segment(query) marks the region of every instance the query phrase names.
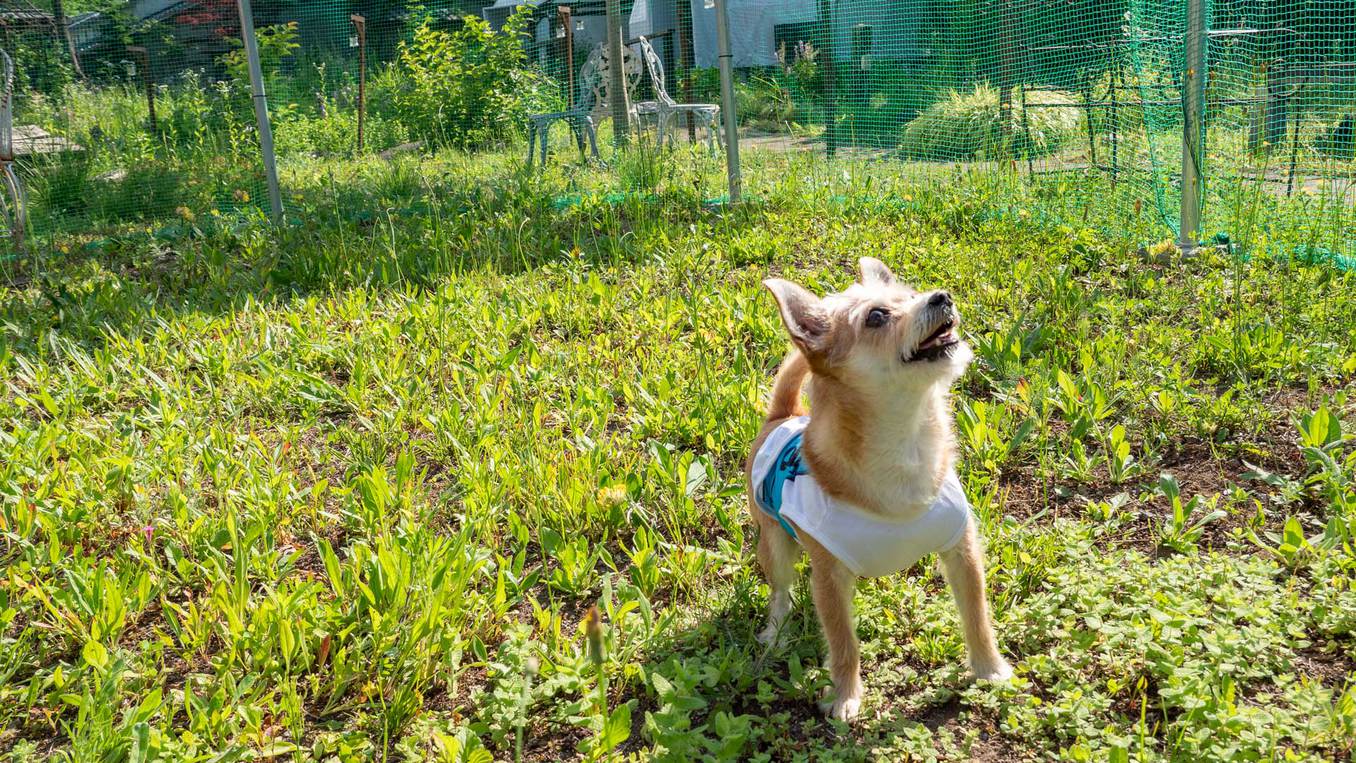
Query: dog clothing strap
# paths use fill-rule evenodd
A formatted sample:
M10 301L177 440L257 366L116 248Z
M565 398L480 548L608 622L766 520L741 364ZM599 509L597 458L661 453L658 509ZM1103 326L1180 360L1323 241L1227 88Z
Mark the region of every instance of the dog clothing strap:
M774 518L795 539L797 534L793 527L781 514L783 488L786 482L793 481L799 476L809 474L808 468L804 465L801 453L803 432L797 432L782 447L773 466L769 469L759 485L756 502L763 511Z

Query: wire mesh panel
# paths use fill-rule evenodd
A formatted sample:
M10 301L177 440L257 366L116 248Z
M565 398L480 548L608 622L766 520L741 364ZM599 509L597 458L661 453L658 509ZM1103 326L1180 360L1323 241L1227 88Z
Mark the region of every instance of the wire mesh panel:
M1356 79L1356 1L1318 0L1311 2L1247 2L1215 0L1212 8L1209 47L1210 80L1208 88L1206 233L1253 234L1283 242L1301 256L1322 255L1340 249L1350 253L1356 227ZM1282 207L1292 214L1276 214Z
M26 191L28 226L31 233L80 233L92 241L131 228L193 225L206 216L230 215L252 210L263 195L263 179L236 4L231 0L145 1L129 3L89 0L38 4L8 0L0 5L0 45L14 61L12 126L15 170ZM271 54L284 54L277 45L264 45Z
M1188 0L1074 0L1058 3L1024 0L941 2L934 0L830 0L789 4L731 0L731 10L746 26L772 29L762 52L742 51L739 110L747 147L822 156L826 166L860 157L893 162L872 165L873 178L894 172L943 178L957 170L997 177L1018 172L1023 189L1059 187L1064 201L1093 192L1100 208L1123 210L1114 220L1167 234L1180 232L1189 5ZM1265 225L1294 227L1301 220L1332 246L1351 248L1352 151L1356 57L1352 46L1356 7L1348 0L1224 0L1204 4L1202 74L1206 82L1199 143L1184 152L1204 170L1204 218L1199 233L1208 239L1244 235ZM1282 215L1277 209L1294 201L1313 211ZM1053 203L1063 215L1077 210L1068 204Z
M751 25L771 28L770 65L745 68L739 88L739 111L751 148L822 156L829 163L870 159L872 175L945 178L961 172L1025 184L1019 177L1057 184L1067 197L1099 197L1114 196L1162 225L1172 204L1160 187L1158 153L1170 153L1171 115L1181 111L1172 86L1170 60L1152 61L1150 39L1172 33L1163 22L1171 17L1152 7L1136 15L1128 2L1097 0L1051 3L1034 0L991 0L959 3L930 0L822 0L798 5L731 1Z
M947 182L958 173L996 183L1005 205L1067 220L1130 228L1146 238L1179 234L1185 153L1203 172L1204 217L1194 234L1219 239L1262 234L1294 250L1350 252L1356 98L1356 0L1216 0L1204 3L1201 123L1184 121L1190 0L728 0L735 100L752 196L773 194L787 177L816 177L810 187L880 196L899 195L892 182ZM682 187L718 201L723 192L717 26L714 0L625 0L613 10L622 45L615 67L609 45L609 3L602 0L255 0L252 9L282 179L348 173L370 158L425 157L443 152L512 158L534 174L553 173L578 190L651 196ZM3 159L26 194L27 230L98 236L258 213L267 193L236 0L3 0L0 4L0 45L13 60L12 157ZM353 215L373 215L383 200L372 195L345 199ZM1184 135L1195 125L1200 139L1184 151ZM584 161L609 173L578 173Z

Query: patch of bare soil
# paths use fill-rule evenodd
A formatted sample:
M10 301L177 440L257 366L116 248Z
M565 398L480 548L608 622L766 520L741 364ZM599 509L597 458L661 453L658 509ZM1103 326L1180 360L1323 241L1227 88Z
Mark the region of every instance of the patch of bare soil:
M1088 504L1108 500L1122 492L1129 498L1122 510L1130 512L1132 519L1104 538L1108 548L1135 548L1157 555L1156 530L1172 510L1166 499L1153 493L1158 473L1170 473L1177 478L1184 501L1198 495L1207 501L1217 497L1228 513L1223 519L1206 526L1198 545L1208 549L1223 548L1239 529L1251 525L1256 532L1279 531L1287 517L1284 512L1268 511L1260 523L1253 512L1229 507L1224 499L1238 486L1262 501L1277 491L1269 485L1243 476L1257 468L1298 480L1307 470L1288 415L1307 405L1301 392L1285 389L1274 394L1267 405L1286 414L1278 416L1249 441L1218 444L1197 438L1183 440L1147 473L1121 485L1112 482L1101 464L1089 482L1038 480L1033 467L1025 467L1002 474L1003 512L1020 522L1048 523L1057 519L1085 516ZM1306 503L1295 510L1321 519L1321 506Z

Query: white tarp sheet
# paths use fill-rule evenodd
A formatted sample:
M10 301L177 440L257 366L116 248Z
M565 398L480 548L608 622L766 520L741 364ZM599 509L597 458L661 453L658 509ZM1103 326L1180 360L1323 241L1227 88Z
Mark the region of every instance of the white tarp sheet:
M774 66L778 63L773 30L777 25L813 21L816 16L816 0L727 0L734 67ZM692 0L694 64L698 67L714 67L718 65L718 54L715 6L707 8L705 0ZM677 16L674 4L666 0L637 0L630 17L630 35L658 34L677 26Z

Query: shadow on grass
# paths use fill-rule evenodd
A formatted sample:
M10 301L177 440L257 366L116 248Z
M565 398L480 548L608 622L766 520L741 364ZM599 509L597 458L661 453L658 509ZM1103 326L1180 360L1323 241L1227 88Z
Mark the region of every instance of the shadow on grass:
M604 267L648 261L680 231L680 235L714 236L758 224L758 209L731 209L709 203L693 190L615 192L566 177L532 175L511 164L488 173L455 172L435 164L401 161L378 166L373 172L312 177L288 200L288 225L274 230L260 214L230 216L182 214L166 226L105 236L55 239L51 249L7 260L0 269L0 288L9 290L0 314L22 352L53 329L76 341L97 344L110 332L125 333L180 316L229 314L256 302L277 303L296 297L354 289L422 291L434 287L453 275L484 270L513 276L564 259Z
M826 669L821 668L827 652L809 594L808 579L797 584L795 605L781 645L768 649L755 638L766 619L766 603L744 582L689 614L688 624L655 641L645 652L646 675L663 677L636 693L619 697L617 701L637 700L632 737L625 751L638 752L654 744L678 759L694 759L703 755L721 759L746 759L757 752L781 759L867 760L878 750L898 749L901 739L913 747L931 746L936 735L950 735L953 742L981 757L999 742L991 712L970 705L959 695L971 679L959 663L941 684L935 683L936 667L890 657L870 660L862 668L868 696L862 715L850 725L825 719L818 702L830 686ZM747 725L742 718L756 718L761 722ZM653 717L648 729L644 719L648 712ZM888 638L881 633L867 638Z

